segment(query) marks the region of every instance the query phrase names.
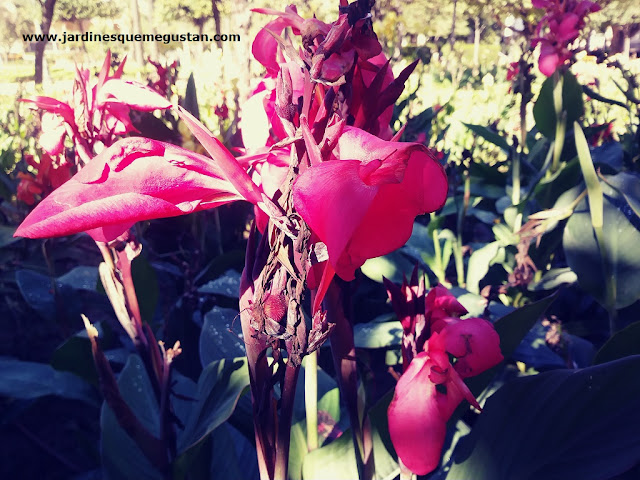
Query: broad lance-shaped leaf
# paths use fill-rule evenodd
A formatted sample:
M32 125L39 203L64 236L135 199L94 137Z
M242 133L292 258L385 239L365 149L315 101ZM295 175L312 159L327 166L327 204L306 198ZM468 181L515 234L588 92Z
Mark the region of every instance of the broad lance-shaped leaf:
M487 400L484 410L469 435L456 446L447 480L563 480L567 479L596 480L612 479L629 470L640 461L640 437L637 433L637 427L640 422L640 384L637 380L637 373L640 366L640 356L633 356L612 362L579 370L557 370L510 381Z
M101 153L77 174L38 205L18 228L15 235L32 238L63 236L94 229L91 233L96 240L105 241L113 240L137 221L180 215L225 204L243 198L227 179L220 165L214 160L166 143L140 138L128 138L119 141Z

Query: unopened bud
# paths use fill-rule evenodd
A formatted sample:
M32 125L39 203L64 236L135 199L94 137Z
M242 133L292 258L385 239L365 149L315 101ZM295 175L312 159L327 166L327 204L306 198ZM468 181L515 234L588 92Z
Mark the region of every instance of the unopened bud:
M291 76L287 65L282 64L276 80L276 91L275 110L279 117L292 122L296 112L296 108L293 102L293 88Z

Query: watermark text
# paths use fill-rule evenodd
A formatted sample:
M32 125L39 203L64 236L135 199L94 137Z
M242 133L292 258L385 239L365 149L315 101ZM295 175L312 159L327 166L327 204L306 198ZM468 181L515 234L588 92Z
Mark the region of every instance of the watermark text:
M40 41L56 42L61 45L70 44L77 42L92 42L119 43L124 44L130 42L160 42L167 44L174 42L240 42L240 34L216 34L212 35L204 34L185 33L177 34L145 34L101 33L88 32L82 33L75 33L63 32L62 35L55 34L23 34L23 41L27 42Z

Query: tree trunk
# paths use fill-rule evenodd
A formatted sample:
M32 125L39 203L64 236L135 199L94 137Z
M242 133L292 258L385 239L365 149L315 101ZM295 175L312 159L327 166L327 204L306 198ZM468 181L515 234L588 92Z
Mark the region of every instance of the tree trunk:
M81 34L82 46L83 49L86 54L87 52L86 44L82 36L83 36L85 32L83 26L83 20L81 19L76 19L76 24Z
M160 60L159 59L159 54L157 42L155 40L155 35L157 32L154 21L155 0L150 0L147 4L149 9L147 13L150 24L150 33L154 36L154 40L149 44L151 57L156 61Z
M221 25L220 12L218 6L219 0L211 0L213 17L214 19L216 34L221 34ZM216 43L218 48L222 48L222 41L217 39Z
M131 0L130 6L131 10L132 28L134 34L142 33L141 29L141 25L139 9L138 0ZM134 55L134 59L138 64L142 65L144 55L142 42L133 42Z
M453 51L453 49L455 41L455 28L456 24L457 6L457 0L454 0L453 5L452 23L451 30L449 38L449 40L451 51Z
M623 41L622 52L624 61L627 62L629 61L630 57L631 35L629 30L629 26L626 26L623 30L623 36L624 34Z
M45 49L48 42L46 38L50 31L56 0L45 0L41 5L42 16L41 29L41 34L43 35L43 39L37 42L35 48L35 70L34 75L35 85L42 84L43 76L43 64Z
M474 20L474 41L473 60L473 64L476 69L479 67L479 57L480 39L481 35L480 18L476 17Z

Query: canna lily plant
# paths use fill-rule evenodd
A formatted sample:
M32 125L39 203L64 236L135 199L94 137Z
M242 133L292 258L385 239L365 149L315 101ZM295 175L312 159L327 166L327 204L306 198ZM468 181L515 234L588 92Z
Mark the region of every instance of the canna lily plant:
M71 172L86 165L100 152L123 136L137 131L129 117L130 110L147 111L168 109L172 105L163 97L150 88L137 82L128 81L121 79L126 61L126 56L116 70L110 76L111 53L108 51L95 83L91 83L91 75L88 69L76 67L76 75L73 86L73 94L67 103L44 95L20 100L43 111L41 119L42 132L38 140L43 152L39 164L30 159L29 164L38 171L35 178L28 174L22 174L17 197L29 205L36 204L35 194L45 196L71 177ZM68 137L73 145L68 156L65 147L65 141Z
M533 0L532 4L535 8L544 9L546 13L541 20L536 29L536 38L533 39L532 46L540 45L539 69L545 76L550 77L572 57L574 53L570 46L579 36L581 30L585 27L587 14L598 12L601 8L598 4L588 0L571 0L567 1L549 0Z
M469 313L444 286L438 285L426 293L424 278L419 279L416 267L409 283L405 278L403 284L399 286L385 279L385 284L389 297L403 328L403 373L398 381L393 399L388 410L389 433L399 458L401 468L407 478L412 474L425 475L438 467L445 438L447 422L460 403L465 400L479 410L480 406L462 379L480 374L504 360L499 346L500 338L489 321L479 318L460 318ZM454 364L449 358L455 358Z
M80 171L41 202L21 224L14 235L40 239L88 231L104 252L106 264L117 262L102 279L122 323L139 348L158 387L158 397L167 398L169 367L180 346L165 350L142 323L130 277L130 261L141 249L129 230L138 221L182 215L240 200L254 204L256 220L249 237L240 295L240 315L249 368L259 469L262 480L287 478L293 396L303 357L313 355L329 336L340 387L349 412L360 476L371 479L373 463L369 428L358 413L352 324L343 307L341 287L367 259L390 253L408 241L416 215L438 210L446 200L448 186L443 167L423 144L402 142L389 126L393 108L415 63L395 77L372 29L371 14L361 1L351 4L341 1L339 18L332 24L300 17L293 6L282 12L259 8L256 12L277 17L263 28L253 43L253 55L266 69L265 77L241 110L244 148L237 158L194 117L178 107L178 114L210 156L158 141L133 136L110 143L89 119L99 115L113 119L108 135L132 130L124 115L128 108L148 109L169 107L154 91L120 80L121 69L109 78L107 60L95 86L88 89L88 75L81 76L83 97L74 107L41 96L32 103L63 118L66 132L73 138L84 165ZM392 438L401 460L410 471L424 473L433 469L443 443L445 421L464 397L477 406L461 379L490 367L501 358L495 333L485 320L458 318L467 311L436 287L427 297L428 308L418 306L403 317L405 372L399 382L389 416ZM176 448L164 445L163 462L170 466ZM94 358L106 371L104 357L94 341ZM305 321L304 297L311 298L310 322ZM159 456L151 444L142 449L154 460ZM414 294L424 302L424 284ZM437 385L446 385L447 394L440 394ZM294 37L280 36L289 27ZM279 402L273 387L280 382ZM452 366L447 355L459 358Z

